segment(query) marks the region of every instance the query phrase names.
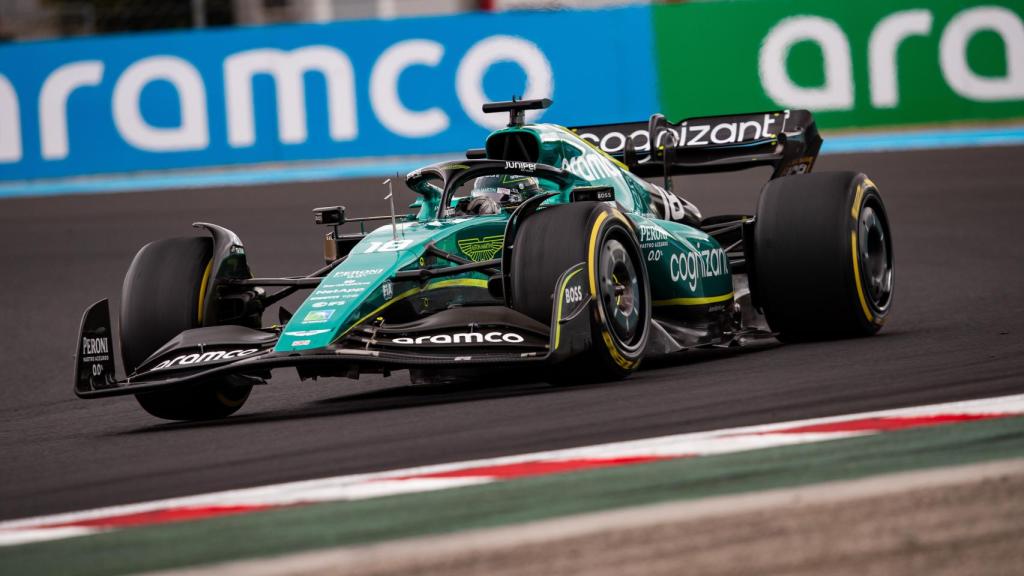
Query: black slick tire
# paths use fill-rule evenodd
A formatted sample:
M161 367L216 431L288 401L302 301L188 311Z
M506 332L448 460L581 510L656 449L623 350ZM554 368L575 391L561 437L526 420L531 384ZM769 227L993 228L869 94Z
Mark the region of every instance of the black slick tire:
M885 208L876 185L863 174L852 172L825 172L774 179L763 188L758 205L755 225L754 286L757 303L763 310L769 325L782 341L804 341L873 335L882 327L892 309L894 273L893 243Z
M570 384L623 379L637 369L644 355L650 330L651 306L649 283L645 266L632 225L621 213L604 204L584 202L545 208L525 220L516 235L511 260L512 308L546 324L551 322L553 296L557 279L571 266L585 262L594 300L591 304L592 341L588 351L555 367L550 378L554 384Z
M201 311L202 301L206 296L204 286L210 272L212 253L212 240L203 236L161 240L147 244L136 255L126 275L122 290L120 324L122 360L129 375L161 346L184 330L203 326ZM236 385L228 380L214 382L204 382L191 387L137 394L136 398L143 409L151 415L167 420L200 420L222 418L234 413L244 404L251 390L252 385Z

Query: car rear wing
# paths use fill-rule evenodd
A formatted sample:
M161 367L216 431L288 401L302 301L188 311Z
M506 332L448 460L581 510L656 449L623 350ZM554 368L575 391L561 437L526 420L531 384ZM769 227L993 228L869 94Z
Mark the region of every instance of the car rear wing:
M806 110L783 110L759 113L692 118L675 123L668 122L662 114L655 114L646 122L597 125L569 128L581 137L626 164L633 173L645 178L663 176L667 179L675 175L729 171L767 165L774 168L772 178L811 171L822 142L811 113Z

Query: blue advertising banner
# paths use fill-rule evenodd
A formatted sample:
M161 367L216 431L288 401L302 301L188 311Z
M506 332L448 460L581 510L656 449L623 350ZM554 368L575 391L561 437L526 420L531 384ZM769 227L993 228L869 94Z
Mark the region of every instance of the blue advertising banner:
M94 174L286 161L447 153L479 146L490 129L502 126L506 119L480 112L482 102L520 97L552 97L556 105L543 113L543 120L567 125L640 120L657 110L655 73L651 53L651 17L647 6L611 10L534 13L473 14L410 20L344 22L114 36L0 45L0 180L21 180Z

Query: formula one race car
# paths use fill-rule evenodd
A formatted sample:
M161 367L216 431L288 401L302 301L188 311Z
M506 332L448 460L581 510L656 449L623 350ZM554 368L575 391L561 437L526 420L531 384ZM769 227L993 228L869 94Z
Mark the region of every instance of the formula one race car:
M224 418L242 407L253 386L269 379L272 368L294 367L302 379L409 370L413 383L475 377L499 369L525 366L555 384L620 379L637 369L643 358L702 347L739 345L757 337L795 341L871 335L880 329L892 308L894 266L892 240L883 202L873 181L856 172L810 173L822 140L808 111L787 111L689 119L673 125L657 114L645 123L568 128L524 122L525 111L550 106L548 99L486 104L485 112L510 114L509 127L491 133L483 149L469 150L466 159L435 164L409 173L405 183L420 196L408 216L349 218L343 206L314 209L315 222L331 227L325 239L327 266L304 277L260 278L251 274L241 239L215 224L197 223L210 234L148 243L135 257L124 280L120 312L120 340L125 379L115 377L112 325L106 299L92 305L83 316L76 360L75 393L83 398L133 394L148 413L169 420ZM697 208L670 191L674 175L734 170L767 165L774 169L753 215L702 216ZM263 310L298 290L312 291L293 316L282 309L280 325L264 326ZM341 225L383 220L384 225L368 233L339 233Z

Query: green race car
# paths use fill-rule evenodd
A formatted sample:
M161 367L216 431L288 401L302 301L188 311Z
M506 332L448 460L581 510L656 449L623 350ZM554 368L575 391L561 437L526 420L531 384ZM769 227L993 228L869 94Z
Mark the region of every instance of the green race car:
M156 241L140 249L125 277L120 308L121 356L126 377L115 376L113 333L107 299L92 305L83 316L76 363L75 392L82 399L133 394L148 413L167 420L223 418L240 409L254 385L266 382L273 368L294 367L302 379L409 370L413 383L475 378L498 369L522 368L558 384L620 379L635 371L644 358L710 346L735 346L759 337L795 341L871 335L881 328L892 308L894 264L891 236L883 202L873 181L856 172L810 173L822 141L808 111L786 111L691 119L673 124L656 114L648 122L571 128L525 122L525 111L550 106L547 99L486 104L485 112L510 114L509 126L488 136L485 148L467 151L466 159L428 166L408 174L406 184L419 195L411 214L349 219L343 207L316 208L315 221L331 228L325 239L326 267L302 277L258 278L250 271L241 239L215 224L197 223L209 235ZM670 190L674 175L732 170L767 165L774 169L753 214L702 216L697 208ZM299 290L312 291L294 315L282 310L279 323L268 327L261 316L268 307ZM342 225L382 221L372 232L341 234Z

